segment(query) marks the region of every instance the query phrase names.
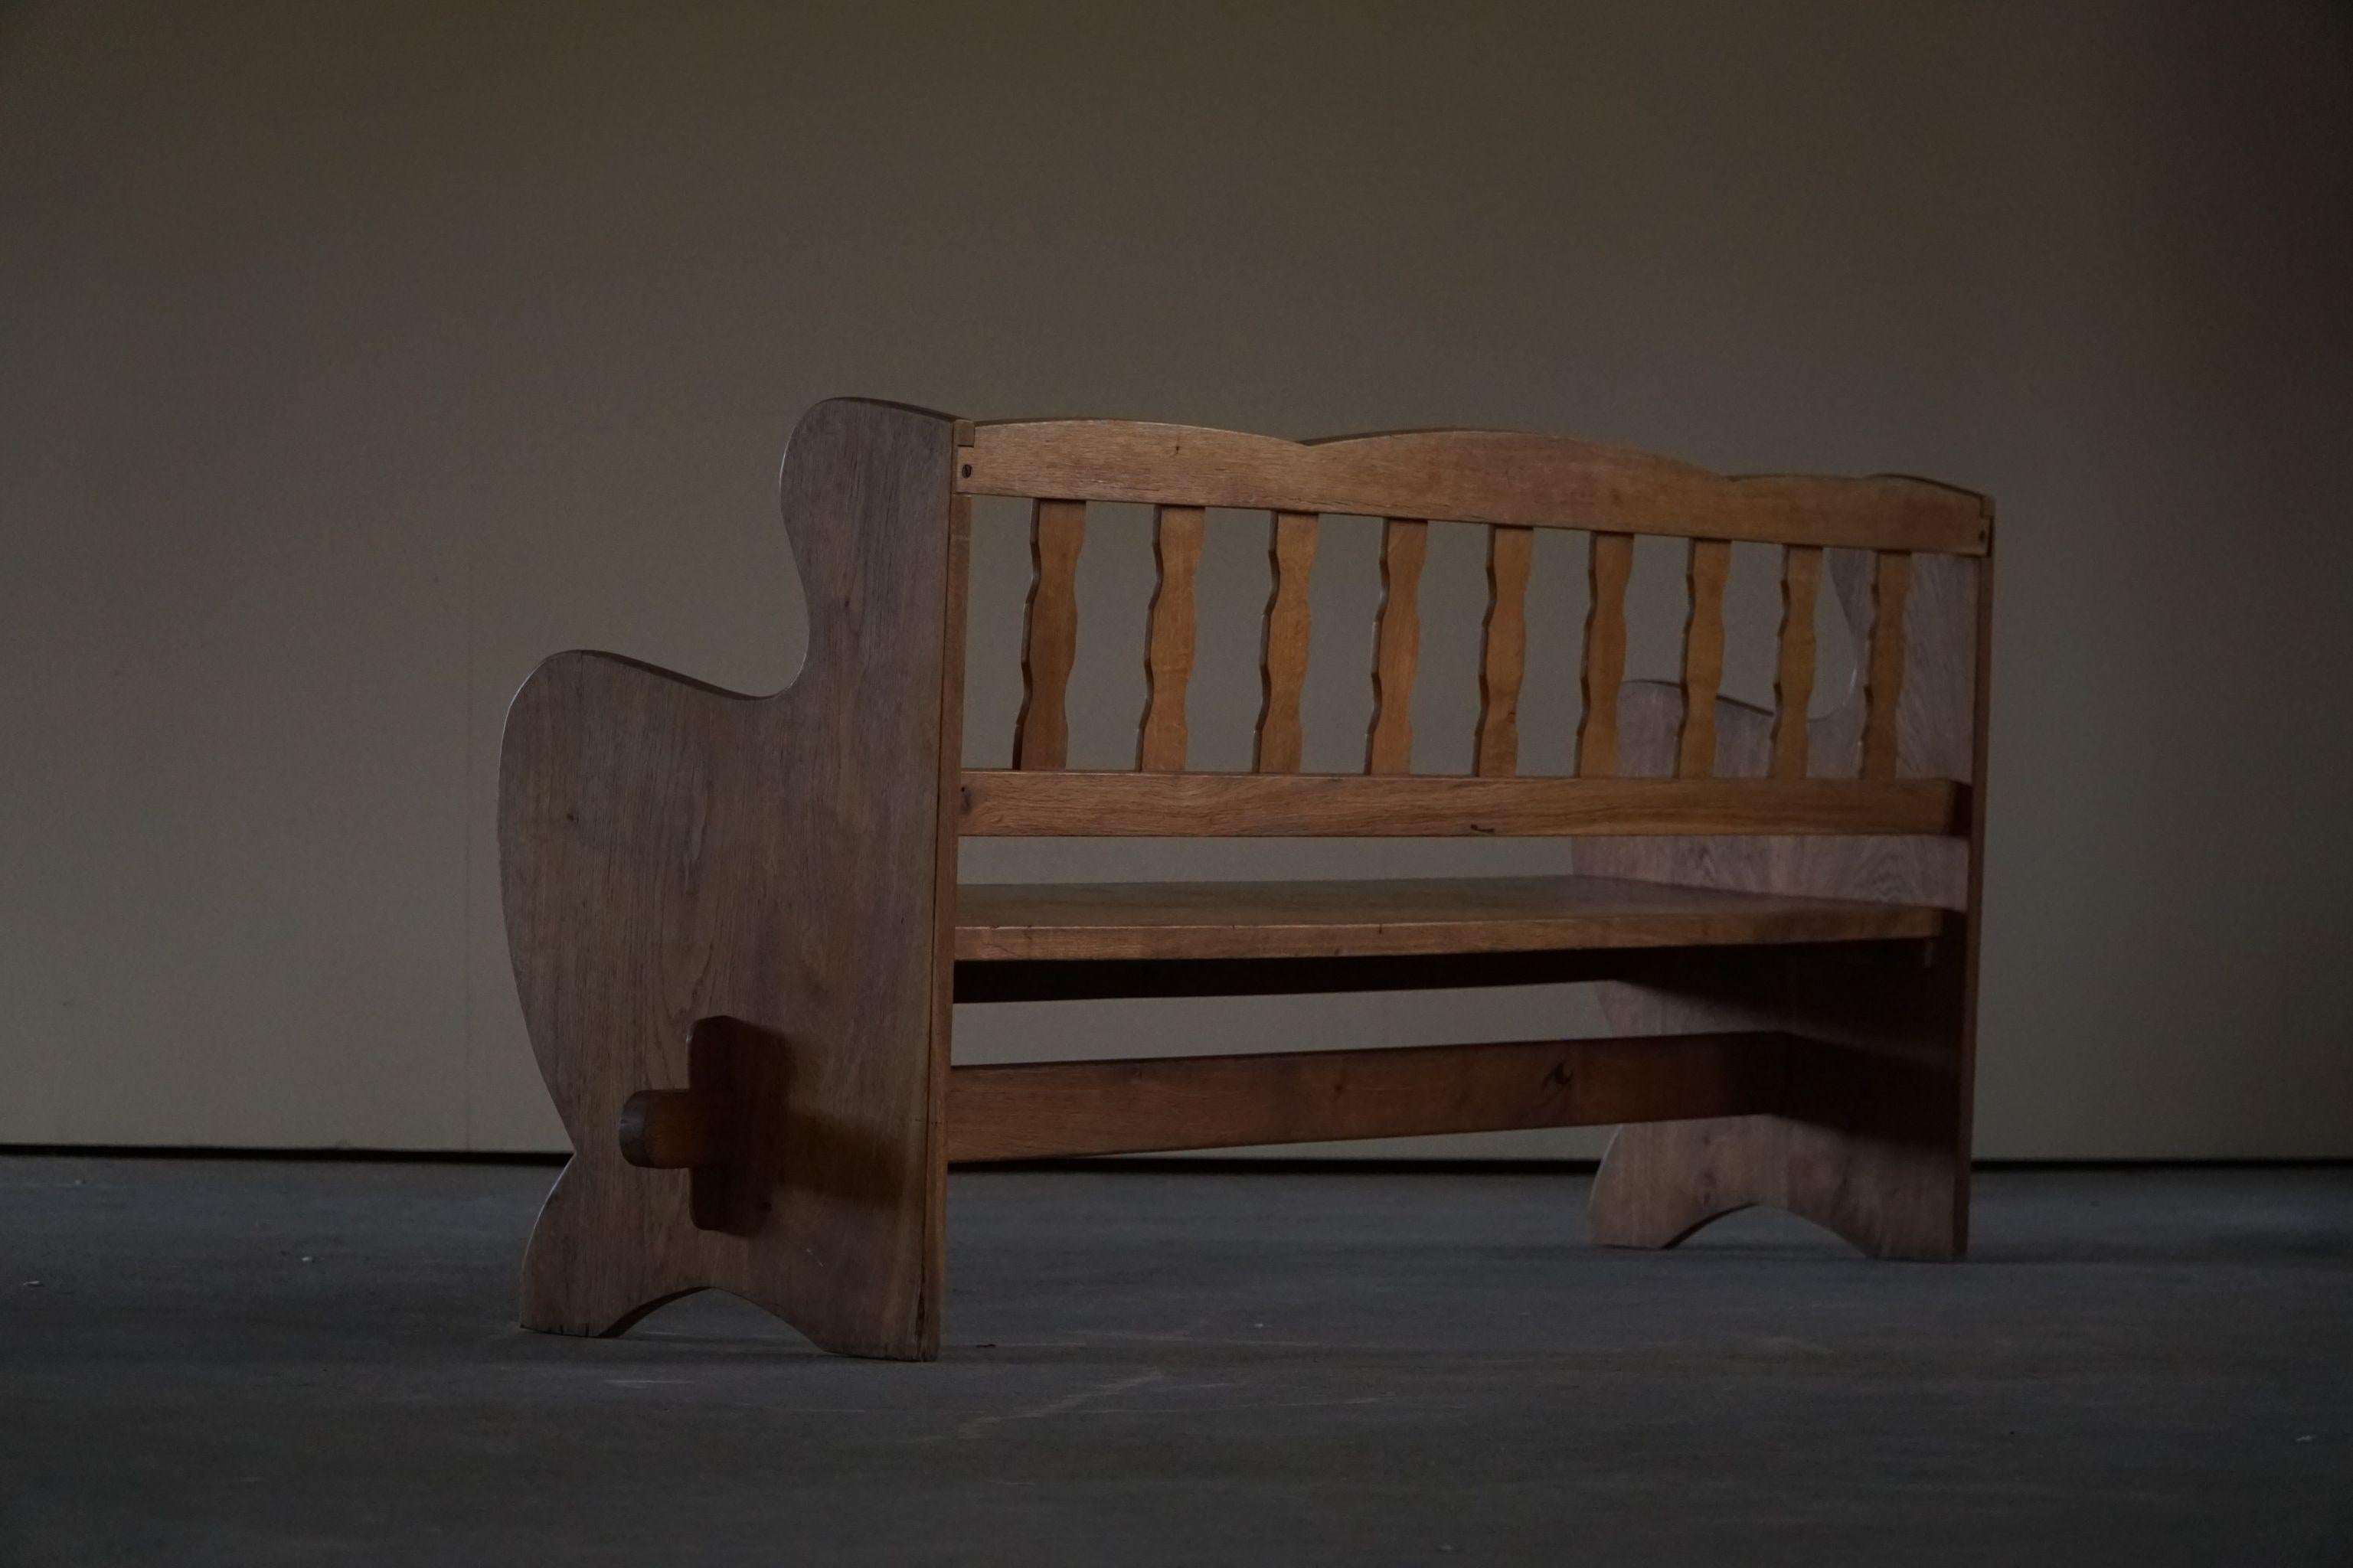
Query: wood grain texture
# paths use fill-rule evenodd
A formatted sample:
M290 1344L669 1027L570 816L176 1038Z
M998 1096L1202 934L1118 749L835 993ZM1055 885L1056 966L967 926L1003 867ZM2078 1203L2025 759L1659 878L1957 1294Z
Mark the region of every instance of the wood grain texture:
M1398 837L1697 834L1959 834L1966 831L1966 789L1943 780L1914 779L1889 781L1413 776L1059 772L968 770L962 774L960 831L969 837Z
M1487 569L1489 605L1482 629L1479 716L1475 733L1474 773L1482 777L1508 777L1517 772L1518 737L1517 709L1525 672L1526 637L1525 601L1534 547L1533 529L1498 525L1490 528Z
M1783 1114L1622 1128L1612 1143L1588 1209L1598 1240L1668 1247L1716 1216L1751 1204L1771 1204L1811 1218L1873 1256L1934 1258L1958 1256L1966 1246L1981 878L1990 562L1926 556L1917 559L1895 742L1903 773L1970 779L1970 834L1960 839L1744 837L1594 841L1577 847L1580 870L1689 886L1936 903L1955 911L1926 949L1729 950L1669 965L1627 956L1645 974L1599 989L1611 1027L1633 1033L1774 1027L1818 1043L1791 1056L1789 1102ZM1637 765L1664 765L1681 693L1651 682L1629 687L1629 743ZM1763 773L1772 752L1769 715L1719 700L1727 772ZM1836 711L1811 724L1814 767L1855 770L1864 698L1861 682ZM1838 551L1828 562L1851 627L1866 624L1873 571L1867 554Z
M1683 685L1685 700L1676 773L1683 778L1707 778L1715 773L1716 756L1715 699L1721 680L1725 635L1723 599L1730 561L1730 545L1723 541L1694 539L1689 544L1687 575L1688 608L1683 665Z
M1725 477L1651 454L1559 437L1495 431L1424 431L1353 437L1304 444L1237 432L1116 420L1077 419L978 424L959 455L960 488L971 493L1445 520L1817 545L1841 545L1981 554L1991 529L1986 503L1975 494L1907 478Z
M1907 555L1882 552L1878 556L1873 593L1873 612L1869 647L1862 772L1866 779L1892 779L1898 773L1898 727L1906 658L1905 614L1912 574L1912 559Z
M1785 1038L1766 1032L1669 1037L1518 1042L957 1068L949 1081L948 1156L961 1162L1033 1159L1641 1121L1662 1116L1733 1115L1773 1110L1779 1104Z
M1655 972L1637 984L1602 987L1610 1026L1640 1034L1778 1027L1805 1041L1791 1051L1780 1113L1620 1128L1588 1200L1591 1234L1606 1245L1671 1247L1713 1219L1752 1205L1772 1205L1812 1220L1871 1256L1936 1261L1964 1252L1969 1163L1959 1138L1968 1090L1959 1045L1964 940L1956 916L1949 934L1913 950L1732 949Z
M1374 674L1374 711L1367 737L1366 773L1370 774L1406 774L1411 772L1412 752L1411 700L1419 650L1419 582L1426 553L1428 523L1422 521L1390 517L1385 522L1380 566L1383 593L1376 621Z
M1771 773L1777 778L1799 779L1809 774L1809 713L1816 665L1816 622L1822 553L1817 547L1791 546L1785 551L1781 585L1782 616L1778 634Z
M742 697L610 655L572 652L546 661L523 686L509 712L499 788L502 889L510 946L531 1046L575 1151L534 1229L523 1266L522 1319L528 1327L576 1333L616 1333L659 1302L701 1288L722 1288L776 1312L828 1350L906 1359L936 1353L939 1297L937 1106L952 955L936 939L941 868L954 869L941 737L959 732L951 639L953 422L885 405L838 399L814 407L795 430L782 473L782 507L810 613L807 664L794 686L770 698ZM688 1173L632 1167L619 1146L622 1106L638 1091L694 1089L690 1031L715 1016L740 1021L742 1081L733 1089L756 1137L735 1168L763 1213L748 1235L697 1226Z
M1303 740L1301 700L1309 651L1310 618L1309 587L1316 547L1318 519L1312 514L1279 511L1272 515L1270 537L1271 589L1264 622L1261 658L1262 707L1255 732L1253 767L1259 773L1297 773L1302 764Z
M1919 907L1697 889L1603 878L1534 877L1246 882L966 885L958 890L955 954L958 961L1083 959L1115 960L1326 957L1903 939L1930 935L1939 927L1940 911Z
M1624 675L1626 634L1625 600L1632 565L1632 539L1627 535L1596 532L1588 540L1589 598L1581 676L1583 707L1577 732L1577 772L1580 778L1599 779L1617 775L1619 707Z
M1078 501L1040 500L1033 507L1031 539L1033 578L1025 610L1022 663L1024 697L1018 717L1013 766L1025 769L1060 769L1067 763L1068 731L1065 694L1075 657L1077 629L1076 566L1083 541L1085 506Z
M1155 534L1155 589L1150 604L1146 662L1147 703L1139 736L1138 769L1154 772L1183 772L1187 755L1187 696L1196 652L1195 580L1203 544L1204 513L1197 508L1163 507L1156 510Z

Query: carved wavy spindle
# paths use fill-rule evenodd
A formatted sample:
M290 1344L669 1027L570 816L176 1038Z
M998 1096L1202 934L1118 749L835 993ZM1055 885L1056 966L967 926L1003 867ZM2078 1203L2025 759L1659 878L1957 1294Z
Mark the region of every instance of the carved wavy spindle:
M1012 763L1016 769L1058 769L1066 765L1068 741L1065 691L1076 652L1075 571L1083 538L1085 503L1041 499L1034 503L1031 535L1033 579L1026 607L1022 661L1024 697L1018 721Z
M1139 736L1137 768L1148 772L1183 772L1187 759L1187 694L1196 650L1195 579L1203 543L1204 514L1200 508L1160 507L1155 512L1155 555L1157 581L1150 609L1146 662L1147 704Z
M1301 698L1309 651L1309 584L1316 549L1318 518L1309 513L1276 512L1271 520L1270 551L1272 581L1265 617L1261 656L1262 707L1256 731L1253 766L1259 773L1297 773L1302 762Z
M1524 677L1526 639L1525 598L1533 553L1533 528L1497 525L1489 529L1488 577L1490 598L1483 631L1480 694L1481 703L1475 745L1475 773L1482 776L1513 776L1516 771L1518 745L1517 705Z

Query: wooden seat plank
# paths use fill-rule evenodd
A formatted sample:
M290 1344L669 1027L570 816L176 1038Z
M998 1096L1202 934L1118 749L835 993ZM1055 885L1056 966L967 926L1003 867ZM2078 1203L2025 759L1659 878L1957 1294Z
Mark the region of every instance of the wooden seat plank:
M1077 959L1124 960L1323 957L1920 939L1936 933L1942 914L1928 907L1727 891L1592 877L1564 877L1298 881L1063 884L969 884L958 888L955 950L958 962Z

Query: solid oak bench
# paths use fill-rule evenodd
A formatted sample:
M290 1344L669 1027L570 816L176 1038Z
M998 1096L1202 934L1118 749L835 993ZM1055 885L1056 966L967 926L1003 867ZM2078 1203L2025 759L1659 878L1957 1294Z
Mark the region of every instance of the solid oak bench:
M1589 1227L1604 1243L1668 1247L1721 1213L1765 1203L1810 1217L1875 1257L1951 1258L1966 1245L1991 540L1990 507L1978 495L1911 479L1725 478L1637 452L1520 434L1428 431L1312 443L1118 420L976 424L878 402L834 400L802 419L785 457L781 500L810 613L806 669L783 693L745 698L603 653L552 658L521 689L507 722L500 805L505 912L528 1035L575 1151L533 1231L523 1268L522 1321L543 1331L613 1334L668 1299L718 1287L769 1308L830 1351L906 1359L937 1354L948 1163L1550 1126L1622 1123L1591 1193ZM951 1003L1498 985L1599 982L1609 1038L952 1068ZM958 840L977 836L1574 836L1577 876L1264 883L959 886ZM1076 649L1076 570L1090 502L1151 503L1159 579L1145 638L1149 688L1134 771L1068 769L1064 692ZM1272 564L1252 772L1187 772L1195 572L1210 507L1265 514ZM1373 715L1362 773L1301 772L1309 580L1321 530L1378 526L1384 593L1374 632ZM1435 777L1409 773L1419 569L1431 525L1485 528L1490 589L1471 772ZM962 766L966 573L972 496L1029 498L1033 563L1013 767ZM1534 529L1582 531L1591 579L1573 777L1517 771ZM1734 542L1779 546L1783 608L1773 712L1721 697L1725 586ZM1689 609L1680 683L1625 680L1626 593L1637 534L1687 540ZM1826 580L1859 647L1856 689L1810 721L1817 600Z

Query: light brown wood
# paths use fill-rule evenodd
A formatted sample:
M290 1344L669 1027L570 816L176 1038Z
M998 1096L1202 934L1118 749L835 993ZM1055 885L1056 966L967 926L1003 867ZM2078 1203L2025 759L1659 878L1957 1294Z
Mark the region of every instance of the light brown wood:
M1309 587L1316 546L1318 520L1312 514L1276 512L1271 518L1270 542L1271 590L1265 616L1261 658L1262 706L1255 734L1253 767L1260 773L1297 773L1302 763L1301 696L1308 660L1310 621Z
M1687 576L1688 606L1683 678L1685 703L1676 773L1683 778L1706 778L1715 774L1716 756L1715 699L1721 679L1725 638L1723 599L1730 559L1730 544L1722 541L1694 540L1689 544Z
M1325 957L1892 940L1924 937L1939 930L1940 911L1919 907L1686 889L1607 878L1534 877L1314 881L966 885L958 890L955 954L960 963L1063 959L1121 960Z
M1589 598L1581 676L1583 708L1577 732L1577 773L1583 779L1612 778L1618 772L1618 714L1625 657L1625 599L1632 564L1632 539L1623 534L1595 532L1588 540Z
M1085 505L1079 501L1039 499L1033 507L1031 539L1033 579L1025 611L1022 666L1025 695L1017 721L1013 766L1025 769L1058 769L1066 765L1068 736L1065 692L1075 656L1077 618L1075 571L1083 539Z
M1866 716L1862 744L1862 776L1868 779L1892 779L1897 775L1899 719L1905 665L1905 608L1911 579L1912 560L1908 555L1883 552L1878 555L1873 595L1873 608L1866 689Z
M1770 1033L1723 1033L1630 1040L1604 1038L955 1068L949 1086L948 1149L952 1161L984 1162L1600 1124L1695 1114L1734 1115L1778 1108L1787 1038Z
M1419 580L1427 550L1427 522L1391 518L1385 522L1381 560L1382 599L1377 617L1374 675L1374 710L1367 739L1367 774L1409 774L1412 759L1411 697L1419 650Z
M535 1226L523 1266L521 1316L527 1327L575 1333L615 1333L667 1299L712 1286L767 1307L828 1350L904 1359L936 1353L939 1297L935 1068L944 1078L944 992L953 959L935 946L939 868L953 866L940 738L961 731L952 654L953 424L942 416L839 399L814 407L795 430L784 464L781 503L809 610L808 658L794 687L769 698L743 697L606 654L565 653L540 666L510 709L500 782L500 842L508 935L527 1034L575 1152ZM696 1025L717 1016L742 1024L725 1032L750 1144L733 1168L760 1212L741 1232L698 1223L694 1174L628 1164L617 1136L622 1107L637 1092L696 1090Z
M962 775L960 832L970 837L1142 837L1309 836L1398 837L1702 834L1959 834L1966 831L1965 789L1943 780L1813 780L1398 776L1062 772L968 770Z
M1204 514L1198 508L1162 507L1156 510L1155 537L1155 588L1150 606L1146 665L1147 705L1139 737L1138 768L1154 772L1183 772L1187 757L1187 693L1196 652L1195 579L1203 544Z
M1533 555L1534 532L1525 527L1498 525L1489 528L1488 563L1489 606L1483 626L1479 716L1475 735L1474 772L1480 776L1504 777L1516 773L1518 742L1517 707L1525 669L1526 638L1525 600Z
M1493 431L1425 431L1352 437L1303 445L1264 436L1162 424L1079 419L979 424L959 454L961 489L972 493L1431 519L1788 543L1984 553L1990 522L1982 497L1921 480L1899 478L1725 477L1648 453L1552 437Z
M1771 772L1776 778L1799 779L1808 775L1810 745L1809 715L1816 662L1816 616L1822 552L1818 548L1793 545L1786 549L1781 585L1783 612L1778 637Z

